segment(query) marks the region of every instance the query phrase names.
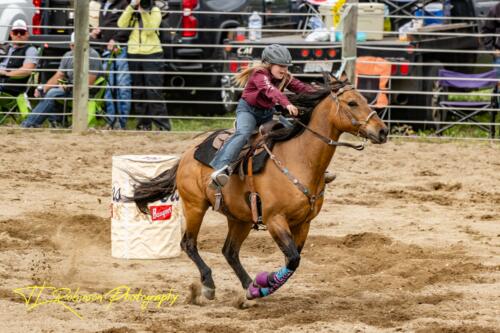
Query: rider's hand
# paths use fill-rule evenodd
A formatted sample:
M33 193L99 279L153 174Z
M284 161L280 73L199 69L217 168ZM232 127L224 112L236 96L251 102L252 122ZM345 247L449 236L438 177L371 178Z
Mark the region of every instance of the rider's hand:
M286 106L286 108L290 114L294 116L298 116L299 112L297 108L297 107L293 106L295 105L290 104Z
M0 70L0 76L7 76L7 71L5 70Z
M140 2L140 0L131 0L130 5L132 7L135 9L137 8Z

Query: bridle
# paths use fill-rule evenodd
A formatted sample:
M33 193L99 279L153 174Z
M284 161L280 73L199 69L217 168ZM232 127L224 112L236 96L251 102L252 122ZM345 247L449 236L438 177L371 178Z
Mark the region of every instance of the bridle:
M312 193L308 187L301 183L299 179L294 176L289 169L285 167L281 161L274 155L269 147L264 142L263 146L269 155L271 159L282 173L308 198L310 206L310 210L313 211L315 206L316 201L324 196L324 186L315 194ZM356 145L349 143L336 141L321 134L312 129L298 119L295 118L290 120L298 124L313 134L329 146L343 146L352 148L358 150L363 150L367 140L365 138L362 144ZM331 91L330 95L337 105L337 113L340 108L339 96L347 91L355 88L350 85L346 85L335 92ZM359 135L360 128L368 123L371 118L377 113L373 110L362 123L353 118L351 114L344 111L344 112L348 117L353 125L358 127L357 129Z
M352 85L347 85L334 92L333 89L330 93L331 98L333 99L336 104L336 108L337 112L342 111L345 116L351 121L352 125L357 127L357 133L354 135L358 136L362 127L366 125L373 116L377 114L374 110L369 114L365 120L361 122L354 118L349 112L343 111L340 107L340 103L339 96L340 96L347 91L355 89ZM336 141L325 136L315 131L310 128L305 124L298 119L293 119L293 121L306 129L317 137L322 141L331 146L343 146L352 148L358 150L363 150L367 141L365 137L361 145L356 145L350 143L337 141Z

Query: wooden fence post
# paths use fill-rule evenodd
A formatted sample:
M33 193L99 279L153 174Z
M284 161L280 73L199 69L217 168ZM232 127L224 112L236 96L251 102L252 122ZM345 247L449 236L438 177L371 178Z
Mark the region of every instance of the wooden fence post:
M88 81L89 57L89 0L79 0L74 2L75 4L75 44L73 52L74 59L73 106L73 121L72 126L73 132L79 133L88 130L88 100L89 96Z
M358 5L358 0L350 0L346 5L345 9L347 13L343 20L342 27L343 38L342 41L342 60L346 62L345 68L345 72L349 81L353 84L355 84L355 64L357 53L357 32L358 10L357 3Z

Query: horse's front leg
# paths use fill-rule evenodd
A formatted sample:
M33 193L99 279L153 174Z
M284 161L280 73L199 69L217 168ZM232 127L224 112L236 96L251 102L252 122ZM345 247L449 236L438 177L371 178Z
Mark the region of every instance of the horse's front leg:
M270 295L283 286L299 266L300 258L300 254L292 236L292 234L285 218L279 214L269 219L267 225L269 232L284 254L286 263L284 267L283 267L272 273L264 272L259 273L247 289L247 299L253 299Z

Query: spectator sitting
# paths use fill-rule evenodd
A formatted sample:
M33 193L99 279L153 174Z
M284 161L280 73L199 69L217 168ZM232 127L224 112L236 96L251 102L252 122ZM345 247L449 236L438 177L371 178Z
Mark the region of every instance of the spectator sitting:
M132 92L133 100L140 100L134 103L134 109L137 114L143 116L167 116L167 108L163 101L162 92L154 87L163 87L163 78L162 67L163 51L160 39L156 30L160 27L162 16L159 8L155 6L153 0L132 0L118 20L118 26L121 28L133 27L128 43L129 67L132 73L132 79L133 87ZM139 119L137 127L138 130L151 130L153 121L159 130L171 130L170 119L144 117ZM149 102L158 100L161 102Z
M497 75L500 79L500 25L500 2L493 7L491 9L488 15L488 18L497 18L493 20L486 20L486 21L482 29L482 34L496 34L496 36L489 36L482 38L486 49L494 51L495 64L499 67L496 67Z
M25 86L16 86L10 84L25 84L27 83L32 72L36 68L37 58L37 51L35 47L27 43L29 36L27 25L25 21L18 19L13 24L11 28L10 35L12 42L6 54L0 62L0 92L5 92L15 96L27 90Z
M105 93L106 103L106 113L108 116L106 120L110 129L114 128L125 129L128 115L130 114L131 104L131 92L130 88L131 82L131 77L127 60L127 49L125 45L120 48L120 44L126 44L130 34L130 30L117 29L117 23L123 11L128 6L129 0L101 0L101 10L99 16L99 24L98 28L93 29L91 33L91 40L101 42L108 43L102 49L104 57L110 56L113 51L114 59L110 62L104 61L104 71L111 71L107 80L110 86L117 86L121 88L108 88ZM115 28L101 30L100 28ZM118 120L113 116L118 115Z
M66 85L72 85L74 76L73 69L73 60L74 40L75 36L73 32L71 36L70 47L71 50L65 53L62 59L57 72L49 79L42 89L35 90L35 97L44 97L44 99L36 106L28 117L20 126L27 128L41 126L46 118L49 118L51 127L59 127L63 117L52 115L47 115L47 113L53 113L56 106L56 99L64 97L70 97L72 94L71 88ZM99 58L99 54L94 49L89 48L90 61L89 62L89 79L88 84L93 85L99 74L98 73L101 69Z

